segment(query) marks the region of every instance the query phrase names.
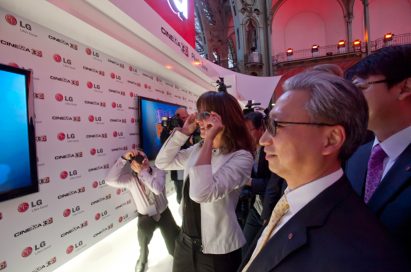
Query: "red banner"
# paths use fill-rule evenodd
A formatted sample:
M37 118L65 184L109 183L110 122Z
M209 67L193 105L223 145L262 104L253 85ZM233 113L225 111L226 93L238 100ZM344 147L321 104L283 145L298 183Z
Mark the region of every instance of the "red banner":
M161 0L163 1L155 0L145 0L146 3L155 11L176 31L195 49L195 38L194 15L194 0Z

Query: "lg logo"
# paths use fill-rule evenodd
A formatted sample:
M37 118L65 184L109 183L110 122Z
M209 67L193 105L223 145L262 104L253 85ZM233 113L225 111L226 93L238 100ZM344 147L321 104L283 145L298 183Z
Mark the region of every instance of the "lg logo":
M17 20L13 15L7 14L5 17L6 21L11 25L17 25ZM32 30L32 28L30 24L24 23L20 20L19 23L21 24L19 24L21 28L26 29L30 31Z
M19 204L18 209L17 207L18 212L23 213L27 211L30 207L30 204L26 202L22 202L24 203ZM34 202L32 200L31 205L31 207L34 208L42 205L43 204L41 199L38 199L38 200Z
M110 75L110 76L112 79L121 80L121 76L116 74L112 72Z
M76 176L78 173L78 171L77 170L73 170L69 171L64 170L60 172L60 178L64 180L65 179L69 176L72 177Z
M74 247L75 246L72 245L68 246L66 250L66 254L71 254L74 248Z
M100 85L98 84L94 84L93 82L89 81L87 83L87 87L90 89L94 88L95 89L100 89Z
M30 256L33 251L33 247L29 246L22 250L21 256L25 258L29 256ZM37 251L45 247L47 242L43 241L39 243L34 246L34 250Z
M167 2L174 13L178 15L179 18L183 21L187 20L188 18L188 0L168 0Z
M77 207L74 207L70 209L68 208L63 211L63 215L64 217L68 217L72 214L77 213L81 210L80 206L75 206Z
M68 134L70 133L65 133L61 132L57 134L57 139L61 141L65 140L67 137L67 141L68 140L72 139L71 140L76 138L74 133Z
M68 246L66 250L66 254L71 254L75 248L78 248L83 246L83 241L80 241L78 242L73 245Z
M98 149L94 148L92 148L90 149L90 153L93 157L96 153L99 154L103 153L103 149L101 148L96 148Z
M28 246L30 247L26 247L22 252L21 255L22 257L26 257L30 256L33 250L32 247Z
M74 101L73 97L69 96L64 96L60 93L56 93L58 94L55 94L55 97L56 101L61 102L64 100L64 101L69 102L74 102Z
M100 180L102 181L95 181L92 183L92 187L95 188L100 187L98 186L103 186L105 184L105 180Z
M87 55L92 55L98 58L99 57L99 53L94 51L95 50L89 49L91 48L86 48L85 51Z
M88 119L91 123L95 121L97 122L101 122L102 121L102 117L101 116L97 116L89 115Z
M54 54L53 56L53 60L54 58L55 62L59 63L62 62L66 64L71 65L72 63L73 62L69 59L65 59L67 58L62 57L58 54Z
M29 209L29 204L26 202L22 203L18 206L18 211L21 213L23 213Z
M17 23L17 19L13 16L8 14L8 15L5 16L6 21L11 25L16 25Z

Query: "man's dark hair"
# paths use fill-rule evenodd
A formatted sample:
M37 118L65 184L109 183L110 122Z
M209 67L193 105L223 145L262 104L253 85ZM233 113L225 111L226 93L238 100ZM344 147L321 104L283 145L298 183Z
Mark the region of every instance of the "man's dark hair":
M261 112L254 111L256 112L250 112L246 114L245 115L244 117L246 121L251 121L252 125L253 123L254 128L259 129L263 126L263 122L264 116Z
M391 46L382 48L361 60L346 71L345 77L350 80L355 76L365 79L371 75L384 75L387 80L387 85L389 89L396 84L411 76L411 44L405 45Z

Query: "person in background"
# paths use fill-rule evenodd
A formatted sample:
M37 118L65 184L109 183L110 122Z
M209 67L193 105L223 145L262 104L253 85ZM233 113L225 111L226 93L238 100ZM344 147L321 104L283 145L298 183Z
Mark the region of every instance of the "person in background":
M279 98L270 113L266 125L266 130L259 142L264 147L270 170L285 179L288 186L283 195L276 205L268 222L244 260L239 271L313 271L317 272L378 271L411 271L403 254L387 231L354 192L344 175L341 165L361 143L365 135L368 118L367 105L364 97L351 82L330 73L311 71L295 75L285 82L284 92Z
M171 122L175 122L164 127L160 135L160 140L163 145L170 135L172 131L175 127L182 127L184 123L188 116L188 113L185 107L180 107L175 111L175 115L168 121ZM183 175L183 171L172 170L170 173L170 177L174 184L176 195L177 202L180 204L182 196ZM189 139L182 147L183 149L188 147L190 144Z
M179 228L176 224L172 215L168 208L168 204L165 192L165 173L155 167L150 166L147 158L142 150L130 150L125 153L117 160L109 171L105 179L106 183L110 186L122 188L127 188L131 193L135 203L138 212L137 231L138 240L140 248L140 255L136 264L135 271L140 272L144 271L146 266L149 252L148 247L153 235L154 230L159 227L165 241L167 249L170 255L173 255L175 240L179 232Z
M182 129L175 129L162 147L155 161L157 167L164 170L171 170L184 169L184 175L183 196L181 204L182 212L182 229L176 243L173 266L173 271L218 271L227 272L236 270L241 261L241 247L246 243L242 230L237 221L235 209L242 186L249 180L253 161L254 146L247 130L241 108L237 100L225 91L210 91L202 94L196 102L198 113L190 114ZM202 142L182 150L181 147L199 125Z
M364 95L367 101L369 109L369 119L368 128L376 135L370 141L359 148L348 161L346 167L346 174L356 192L364 201L370 209L397 239L407 252L409 260L411 257L411 45L401 45L382 48L361 60L347 71L347 75Z
M266 190L267 183L270 178L271 173L268 167L268 163L265 157L265 153L259 144L259 140L265 130L263 121L264 117L263 113L256 111L246 113L245 118L246 122L245 123L248 130L253 140L253 142L256 147L256 155L251 173L251 177L244 188L241 194L245 191L249 193L245 196L251 201L245 201L246 203L251 202L250 207L247 214L245 214L245 220L243 230L247 242L242 250L243 256L247 252L251 243L262 226L261 215L263 208L264 195ZM241 195L240 200L239 205L241 202Z
M273 209L278 201L284 193L285 189L287 188L287 184L283 178L274 173L270 173L272 174L267 182L266 189L264 193L263 202L263 206L260 217L261 218L262 226L266 224L270 218Z

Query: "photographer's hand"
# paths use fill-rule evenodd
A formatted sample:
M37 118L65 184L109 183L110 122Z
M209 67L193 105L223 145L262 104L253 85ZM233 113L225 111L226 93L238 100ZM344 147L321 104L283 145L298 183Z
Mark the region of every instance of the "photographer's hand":
M196 113L193 113L189 115L184 124L181 130L181 132L188 136L189 136L195 131L197 127L196 118Z
M134 150L130 150L132 151L128 151L121 156L122 158L128 161L130 161L135 155L136 154Z
M138 155L144 156L144 159L141 164L134 160L132 161L131 162L130 166L132 170L138 174L142 171L150 168L149 163L149 161L146 156L142 151L137 151L136 150L135 155L139 154Z

